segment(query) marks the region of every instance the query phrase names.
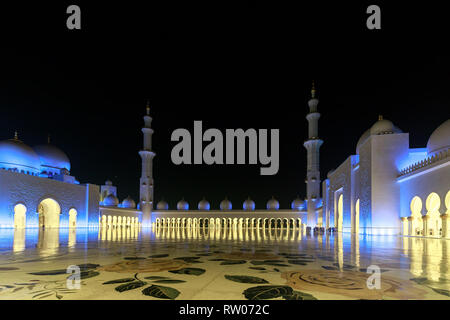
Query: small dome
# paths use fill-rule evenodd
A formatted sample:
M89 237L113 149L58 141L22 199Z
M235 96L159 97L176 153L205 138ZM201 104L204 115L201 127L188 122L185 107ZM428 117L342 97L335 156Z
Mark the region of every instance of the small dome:
M123 208L134 208L132 209L136 208L136 204L134 200L129 196L123 200L122 205Z
M279 202L273 197L271 197L273 198L268 201L266 206L268 210L278 210L279 208Z
M50 144L43 145L38 145L33 148L38 155L40 160L42 171L52 171L58 173L60 169L67 169L69 172L71 168L70 160L64 152L58 148Z
M226 197L225 199L221 201L220 205L220 209L223 210L232 210L232 205L231 201L229 201Z
M248 199L244 201L243 205L243 209L246 210L247 210L251 211L255 209L255 202L249 198Z
M104 183L106 184L104 185L111 186L113 185L112 181L108 180Z
M198 204L198 210L210 210L210 203L205 199L201 200Z
M305 202L298 197L296 199L292 201L291 206L292 210L296 210L300 211L305 209Z
M168 210L169 206L168 207L168 203L163 200L162 200L158 202L157 205L157 210Z
M385 119L384 120L382 116L380 116L378 121L370 128L370 135L374 135L387 134L398 133L402 131L394 125L390 120Z
M183 199L181 200L177 203L177 210L189 210L189 206L188 202L187 202Z
M433 132L430 137L427 144L427 148L428 156L450 148L450 119L448 119L437 128Z
M0 141L0 168L11 169L16 169L20 172L22 171L31 173L35 174L39 174L41 165L40 159L37 153L30 147L21 141L16 137L12 139Z
M119 201L117 197L113 194L109 194L103 201L103 205L106 206L117 206L119 203Z
M356 150L357 154L359 154L359 149L362 144L364 144L371 135L380 135L385 134L402 133L402 130L400 129L396 126L389 120L385 119L384 120L382 116L379 116L379 120L372 125L372 127L365 131L361 137L359 139L357 143Z

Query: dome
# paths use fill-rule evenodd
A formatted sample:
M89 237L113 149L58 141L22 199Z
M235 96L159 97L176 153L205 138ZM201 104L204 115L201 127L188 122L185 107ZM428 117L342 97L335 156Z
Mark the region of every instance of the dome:
M279 208L279 202L273 197L271 197L273 198L268 201L266 206L268 210L278 210Z
M129 196L123 200L122 205L123 208L134 208L132 209L136 208L136 204L134 200Z
M187 202L183 199L181 200L177 203L177 210L189 210L189 206L188 202Z
M198 210L210 210L210 203L205 199L201 200L198 204Z
M255 202L249 198L248 199L244 201L243 205L243 209L246 210L250 210L250 211L255 209Z
M305 202L298 197L296 199L292 201L291 206L292 210L298 210L298 211L306 209L305 208Z
M113 185L112 181L108 180L105 182L106 187L107 186L112 186Z
M168 203L163 200L162 200L158 202L157 205L157 210L168 210L169 206L168 207Z
M427 144L427 149L428 155L434 154L447 149L450 148L450 119L448 119L437 128L433 132L430 137Z
M50 144L44 145L38 145L33 148L40 158L40 162L42 167L42 171L48 171L45 167L49 167L51 172L51 169L58 169L56 173L59 173L59 169L67 169L69 172L71 167L69 159L63 151L56 147Z
M223 210L232 210L232 205L231 201L230 201L226 198L222 201L221 201L220 205L220 209Z
M103 205L106 206L117 206L119 203L119 201L117 197L113 194L109 194L103 201Z
M16 137L12 139L0 141L0 168L11 169L16 169L20 172L22 171L27 173L40 174L40 169L41 163L38 154L30 147L21 141Z
M378 121L373 124L372 127L365 131L361 137L359 139L357 143L356 150L357 154L359 154L359 149L362 144L372 135L392 134L395 133L402 133L402 130L400 129L396 126L389 120L385 119L381 116L380 115Z
M362 144L367 140L370 135L370 129L371 128L367 129L359 139L357 143L356 149L357 151L357 153L359 153L359 149Z
M370 129L370 135L389 134L390 134L395 132L395 127L393 123L390 120L384 119L381 116L380 118Z

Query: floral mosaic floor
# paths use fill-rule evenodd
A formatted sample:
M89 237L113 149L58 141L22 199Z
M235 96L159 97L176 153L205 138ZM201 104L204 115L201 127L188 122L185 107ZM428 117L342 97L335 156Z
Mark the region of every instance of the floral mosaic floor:
M29 229L20 231L0 230L0 299L33 299L37 300L60 299L177 299L185 300L274 299L282 300L305 299L450 299L450 244L447 240L380 236L368 237L349 235L311 235L301 234L296 230L154 230L119 229L109 230L45 230ZM367 285L367 268L372 265L379 266L381 273L381 289L369 289ZM80 290L67 286L67 268L74 264L80 268L81 283Z

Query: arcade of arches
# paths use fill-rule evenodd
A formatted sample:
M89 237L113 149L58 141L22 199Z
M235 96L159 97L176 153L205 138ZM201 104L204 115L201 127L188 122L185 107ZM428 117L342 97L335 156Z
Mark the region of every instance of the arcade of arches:
M305 228L305 225L301 223L301 219L299 218L255 218L215 218L211 217L205 218L184 218L157 218L154 224L155 227L186 228L204 228L208 227L213 228L271 228L275 229L284 228L297 228L295 229Z
M51 198L46 198L40 202L37 209L38 219L38 226L41 228L59 228L60 226L61 207L57 201ZM19 203L14 206L14 228L18 229L22 229L27 227L27 207L23 203ZM77 215L77 211L75 208L71 208L68 213L68 224L69 228L76 228ZM30 225L34 227L37 225Z
M99 220L99 224L101 228L122 227L140 227L141 225L138 218L136 217L125 216L107 215L102 215Z
M448 222L448 216L450 213L450 191L448 191L444 199L444 203L442 204L441 199L437 193L433 192L428 195L425 200L425 214L422 216L423 202L421 198L417 196L413 197L410 204L410 209L411 213L409 217L402 217L402 231L403 235L412 236L437 237L450 237L450 225ZM439 210L441 209L442 205L445 205L446 213L441 214Z

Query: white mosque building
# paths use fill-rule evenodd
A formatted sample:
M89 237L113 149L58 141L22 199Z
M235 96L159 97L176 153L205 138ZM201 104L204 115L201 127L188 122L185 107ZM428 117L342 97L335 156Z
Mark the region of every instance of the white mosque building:
M362 135L356 147L356 154L350 156L321 183L320 172L319 149L323 142L318 135L318 101L313 87L308 105L308 139L303 143L307 151L306 198L293 200L290 208L282 209L275 198L269 199L265 210L255 210L255 203L249 198L237 209L226 197L215 210L206 199L202 199L195 208L190 208L189 203L182 198L172 210L164 200L154 205L154 196L152 134L150 110L148 105L143 128L143 149L139 151L142 161L140 184L140 199L136 202L128 196L120 203L117 194L117 189L110 180L101 186L93 184L80 184L70 173L70 161L65 153L51 144L30 147L20 140L16 134L14 138L0 142L0 228L23 228L28 227L61 228L89 227L96 228L169 226L167 227L212 227L216 226L296 228L306 231L307 227L366 234L400 234L414 236L450 237L446 216L450 211L450 120L446 121L434 131L429 140L426 148L409 148L409 134L403 132L390 121L380 117L378 121Z
M400 234L412 236L450 237L450 226L447 222L447 216L450 212L450 119L441 124L431 135L425 148L410 148L408 133L402 131L390 121L381 117L361 136L356 146L356 154L350 156L334 170L330 171L322 184L323 196L323 211L317 216L316 225L335 228L339 231L366 234Z

